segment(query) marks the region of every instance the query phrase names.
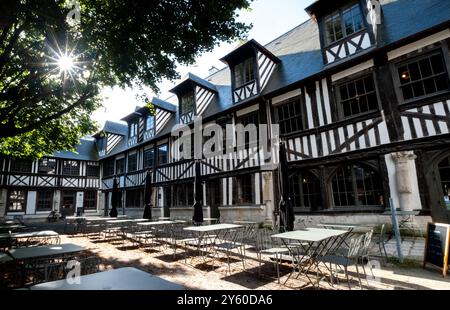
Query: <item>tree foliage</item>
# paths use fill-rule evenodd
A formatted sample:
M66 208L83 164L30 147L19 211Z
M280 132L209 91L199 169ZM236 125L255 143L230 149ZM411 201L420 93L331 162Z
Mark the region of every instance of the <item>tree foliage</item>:
M0 5L0 156L23 157L39 157L57 150L72 149L81 136L91 133L97 128L89 116L100 106L100 89L106 86L147 86L157 91L157 83L166 78L177 79L176 64L192 64L200 53L211 50L220 41L231 41L244 37L250 27L236 21L236 10L248 8L250 0L219 0L213 1L191 0L135 0L131 1L115 0L86 0L72 1L69 6L64 0L1 0ZM79 24L67 22L76 8L75 3L81 7ZM74 60L74 66L68 69L61 70L61 55Z

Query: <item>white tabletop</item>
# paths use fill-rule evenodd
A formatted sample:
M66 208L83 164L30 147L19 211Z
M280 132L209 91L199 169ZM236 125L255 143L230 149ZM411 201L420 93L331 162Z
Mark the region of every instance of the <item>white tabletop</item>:
M23 238L42 237L46 237L59 236L59 234L58 233L54 231L49 230L47 231L36 231L32 232L16 233L11 234L12 239L13 238L18 238L16 239Z
M52 282L43 283L30 287L31 290L184 290L185 288L181 285L174 283L132 267L126 267L83 276L80 277L80 284L69 284L66 279Z
M323 227L338 228L349 229L353 229L360 226L359 224L355 224L337 223L321 223L317 225Z
M44 257L56 256L61 255L72 253L80 252L85 250L85 248L71 243L66 243L66 244L29 247L10 249L9 252L12 257L17 260L30 259Z
M175 224L178 222L172 221L156 221L152 222L141 222L137 223L137 225L144 226L149 226L162 225Z
M133 221L134 220L125 219L123 220L113 220L107 221L107 223L112 224L119 224L132 223Z
M237 228L242 227L241 225L231 224L215 224L215 225L195 226L187 227L183 229L189 231L202 232L206 232L210 231L223 230Z
M317 242L333 237L341 235L347 233L347 231L341 230L328 229L320 228L306 228L304 229L277 234L272 236L273 238L277 238L295 240L307 242Z

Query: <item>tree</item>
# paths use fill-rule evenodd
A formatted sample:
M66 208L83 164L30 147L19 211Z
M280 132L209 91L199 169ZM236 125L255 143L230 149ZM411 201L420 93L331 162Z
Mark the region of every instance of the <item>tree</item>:
M156 1L140 0L127 1L119 0L70 0L68 5L64 0L2 0L0 4L0 156L19 157L39 157L57 150L67 149L72 150L80 137L96 130L95 124L90 118L91 113L101 104L99 95L102 87L109 86L136 87L147 86L158 92L157 83L166 78L171 80L178 78L176 63L191 65L199 54L211 50L220 41L230 42L244 37L250 26L236 21L237 9L248 9L251 0L219 0L213 1L191 0L160 0ZM79 17L79 22L73 21L71 17Z

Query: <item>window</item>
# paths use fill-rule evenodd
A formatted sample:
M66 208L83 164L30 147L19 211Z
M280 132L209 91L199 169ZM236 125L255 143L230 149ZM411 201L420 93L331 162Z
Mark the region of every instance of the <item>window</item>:
M78 176L80 175L80 170L79 163L78 161L64 160L63 163L62 169L62 173L63 175Z
M191 112L194 110L195 97L193 92L190 92L182 97L181 100L181 110L180 114L183 114Z
M114 175L114 162L115 164L114 158L110 158L103 161L103 177L106 177Z
M408 62L399 64L396 67L398 78L400 82L400 90L404 101L425 97L431 95L449 91L449 79L448 74L442 53L439 51L420 57Z
M89 190L84 192L84 197L83 206L84 210L96 210L97 208L97 191L93 190Z
M24 212L26 208L26 202L27 192L24 190L11 190L9 191L8 200L8 211L20 212Z
M138 189L134 190L127 190L126 193L126 208L142 208L143 206L143 191Z
M339 107L341 114L344 118L357 115L368 112L378 110L378 101L376 91L374 85L373 75L372 74L349 81L339 85L338 87L338 100L340 107Z
M100 173L100 168L98 163L94 162L88 162L86 168L86 175L89 177L99 177Z
M333 197L335 206L379 206L383 204L381 180L380 176L372 169L358 165L349 165L338 169L332 181Z
M157 157L158 155L158 165L166 164L168 160L168 146L167 144L163 144L159 146L158 146L157 150L158 152Z
M40 160L39 158L38 171L39 173L54 174L56 173L56 159L52 158L41 158Z
M255 80L254 63L254 58L252 57L247 59L241 63L235 66L235 88L238 88L250 82Z
M244 137L245 143L245 148L247 149L251 146L253 147L258 146L259 130L259 117L258 112L254 112L240 117L237 121L237 123L241 124L245 127L244 128L251 124L255 125L256 129L256 141L251 141L249 140L253 137L247 129L243 134L246 136ZM239 134L237 131L236 133L237 137ZM237 143L238 143L238 139L236 138Z
M129 137L131 138L137 136L138 132L138 122L136 121L134 121L129 124Z
M289 100L288 101L279 105L275 106L274 111L275 109L275 116L276 120L279 125L281 134L286 134L302 130L303 129L303 120L301 108L301 101L299 97Z
M131 172L136 171L137 169L137 154L135 153L128 156L128 171Z
M146 131L151 131L153 132L155 128L155 116L151 115L148 115L146 119L146 126L145 124Z
M239 176L233 178L233 205L238 204L236 205L245 204L255 204L255 186L254 182L255 174L247 174Z
M174 185L174 205L178 207L182 207L191 206L194 204L194 184L192 183L185 183L181 184L178 184Z
M115 163L116 169L116 174L121 174L125 173L125 158L119 158L121 159L116 159L116 165Z
M144 168L153 168L154 162L154 148L151 148L144 151Z
M53 190L39 190L41 191L37 191L37 200L36 211L48 211L52 210L53 192Z
M325 34L327 46L364 28L361 11L359 4L355 4L338 11L331 14L325 18Z
M308 171L299 171L290 177L290 190L295 208L302 209L316 210L322 206L321 191L319 179L312 173Z
M21 159L11 160L11 166L10 171L13 172L26 173L30 173L32 168L32 162L31 160Z

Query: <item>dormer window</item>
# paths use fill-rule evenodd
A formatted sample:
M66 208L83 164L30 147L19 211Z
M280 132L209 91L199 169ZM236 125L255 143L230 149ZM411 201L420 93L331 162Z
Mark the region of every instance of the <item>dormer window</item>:
M254 58L252 57L247 59L241 63L235 66L235 87L237 88L255 80L254 62Z
M359 31L364 28L362 17L361 10L358 3L357 3L350 6L340 10L336 11L324 18L325 24L325 32L327 46L341 39Z
M195 100L194 94L193 92L189 92L189 93L181 97L181 109L180 114L185 114L193 111L194 110Z
M148 117L147 115L146 122L146 131L149 131L154 130L155 126L155 117L153 115L149 115Z
M129 125L129 137L132 138L137 136L138 132L138 122L134 121L136 122L131 122Z

